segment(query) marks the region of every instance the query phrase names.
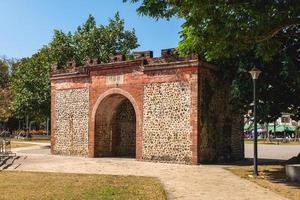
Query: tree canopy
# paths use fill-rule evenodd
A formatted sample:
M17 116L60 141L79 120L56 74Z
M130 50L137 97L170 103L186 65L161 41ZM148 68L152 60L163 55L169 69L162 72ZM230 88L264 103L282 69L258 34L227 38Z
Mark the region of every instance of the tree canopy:
M124 20L120 18L119 14L117 13L114 18L110 19L108 25L103 25L97 26L94 17L90 15L85 23L77 28L75 32L64 33L62 30L54 30L54 35L50 43L42 48L32 56L28 58L24 58L19 62L14 74L10 77L10 88L12 95L11 109L16 117L23 118L28 115L35 120L39 121L43 120L50 115L50 69L52 64L57 63L60 68L65 67L67 61L75 60L79 64L83 64L86 58L97 58L102 62L107 62L110 56L118 53L122 53L126 55L130 54L131 50L138 47L136 34L134 30L125 30L124 25Z
M5 60L4 59L0 59L0 87L2 88L7 87L8 83L9 73L9 67Z
M270 59L285 47L285 41L289 36L296 37L299 32L299 27L300 21L299 17L300 5L296 1L290 0L254 1L232 1L228 0L222 1L198 0L184 0L180 1L176 0L142 0L142 4L138 9L138 13L157 18L162 17L168 19L173 16L183 17L186 21L182 26L182 30L181 34L183 38L178 48L183 51L200 50L204 53L207 60L223 58L231 58L244 52L248 52L250 49L254 49L257 56L266 59ZM140 0L131 0L131 2L139 2Z
M60 30L55 30L53 39L48 46L50 50L50 54L51 60L56 61L59 67L61 67L65 65L67 61L74 60L79 64L83 64L87 58L98 58L102 62L108 62L110 56L118 53L126 55L129 55L131 50L136 48L140 45L137 44L137 38L134 30L125 30L124 25L124 20L120 18L119 13L117 13L113 19L109 19L108 25L103 25L97 26L94 17L90 15L87 20L83 25L78 27L76 31L73 33L70 32L66 34Z
M232 1L228 0L224 1L192 0L125 0L133 3L140 2L141 4L137 11L141 14L150 16L156 18L165 18L169 19L173 16L184 18L185 22L182 24L181 39L177 48L180 53L185 54L195 52L199 54L203 60L214 63L222 67L222 73L232 84L232 88L233 98L235 102L240 102L242 108L247 110L252 100L252 88L249 74L247 72L254 66L259 67L263 72L259 81L259 106L260 120L267 122L274 120L284 112L290 112L299 117L300 109L300 44L299 40L300 26L300 5L297 1L289 0L255 1Z
M44 48L29 58L25 58L20 61L17 68L15 72L10 79L10 88L12 95L12 99L10 107L16 117L23 118L27 115L41 121L45 119L45 117L50 115L50 82L49 80L50 64L48 56L49 54L49 48Z
M11 114L9 109L8 109L10 101L10 94L8 88L9 70L9 66L6 60L4 59L0 59L0 121L7 121Z

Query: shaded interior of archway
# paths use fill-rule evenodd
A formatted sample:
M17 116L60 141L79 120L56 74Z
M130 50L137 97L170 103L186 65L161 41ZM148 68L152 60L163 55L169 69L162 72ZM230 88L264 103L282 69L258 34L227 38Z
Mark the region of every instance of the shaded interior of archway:
M120 157L135 157L136 149L136 115L132 104L125 96L118 94L114 94L105 98L100 104L96 112L95 123L95 157L105 157L109 156Z

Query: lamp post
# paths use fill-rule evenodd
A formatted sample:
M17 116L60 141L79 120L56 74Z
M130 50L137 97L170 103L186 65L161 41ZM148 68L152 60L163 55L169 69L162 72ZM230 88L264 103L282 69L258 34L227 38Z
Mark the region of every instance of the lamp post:
M253 107L254 125L254 159L253 157L254 170L253 174L254 176L258 176L258 171L257 154L257 128L256 111L256 81L258 78L261 72L260 70L255 67L248 72L252 75L251 76L253 81Z

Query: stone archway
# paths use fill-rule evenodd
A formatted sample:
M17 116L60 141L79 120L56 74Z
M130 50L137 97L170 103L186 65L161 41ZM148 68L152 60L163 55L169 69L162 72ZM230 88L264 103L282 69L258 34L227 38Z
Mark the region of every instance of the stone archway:
M95 157L111 156L128 157L135 157L136 151L136 115L135 110L131 102L124 95L120 94L110 94L103 99L100 103L96 111L95 116L94 143L94 153Z

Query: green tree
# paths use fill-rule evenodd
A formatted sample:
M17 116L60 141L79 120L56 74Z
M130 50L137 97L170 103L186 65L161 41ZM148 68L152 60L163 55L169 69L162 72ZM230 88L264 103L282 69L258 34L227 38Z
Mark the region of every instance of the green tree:
M50 67L51 63L48 57L49 55L49 49L45 47L31 57L22 59L19 64L15 72L12 76L10 80L10 88L12 93L12 97L11 108L16 117L20 118L24 118L28 115L32 119L39 121L43 121L47 117L50 115L50 82L49 78L50 72Z
M51 57L51 60L56 61L59 67L64 66L67 61L74 60L79 64L84 64L84 61L88 58L98 58L102 62L109 62L109 57L118 53L128 56L131 50L136 48L140 45L137 44L137 38L134 30L125 30L124 25L124 20L120 18L119 13L116 13L113 19L109 19L109 23L105 26L103 25L97 26L94 17L90 15L85 23L77 28L77 29L73 34L70 32L67 34L63 33L62 31L56 30L53 39L49 45Z
M9 66L6 60L4 59L0 59L0 121L7 121L11 115L10 108L9 110L10 97L10 93L8 88L9 70Z
M48 46L49 50L49 55L46 59L50 62L55 62L60 66L65 66L68 61L75 59L75 48L73 44L73 37L71 33L66 34L60 30L54 30L54 35L52 40Z
M134 30L130 31L124 29L124 20L120 19L118 12L113 19L109 19L109 22L107 26L97 26L95 20L92 16L88 17L87 21L74 32L65 33L60 30L55 30L53 38L51 42L29 58L25 58L20 61L13 75L10 79L10 87L12 94L11 108L14 114L20 118L24 118L28 115L32 119L39 121L45 120L45 118L50 116L50 69L52 64L57 63L60 68L65 67L67 61L75 60L79 64L83 64L86 58L97 58L102 62L107 62L110 56L117 53L122 53L126 55L130 54L131 50L138 47L137 40Z
M5 61L7 60L1 59L0 60L0 88L4 88L7 87L8 83L9 73L9 66L7 62Z
M248 72L253 66L258 66L263 72L259 82L259 92L260 100L259 106L260 120L267 122L271 121L278 117L282 111L286 111L290 112L299 117L300 103L300 67L299 63L300 57L300 46L299 42L300 24L300 4L296 1L291 0L261 1L236 1L178 0L126 0L134 3L141 2L141 4L137 11L141 14L147 15L156 18L169 18L173 16L177 16L185 19L181 33L182 40L179 42L178 49L180 53L185 54L196 52L201 56L201 59L221 66L222 74L221 81L228 81L231 85L233 102L238 103L240 109L247 110L252 100L252 86Z
M186 51L194 50L203 52L207 60L222 58L231 58L244 52L248 52L251 49L255 49L255 53L260 57L266 59L271 58L284 48L286 43L281 37L285 38L289 35L296 37L299 30L300 19L299 18L300 6L298 2L293 0L251 1L232 1L228 0L222 1L198 0L184 0L180 1L176 0L142 0L142 5L138 8L138 12L153 17L158 18L162 17L168 19L175 15L183 18L187 21L183 25L181 35L184 37L179 46L181 50ZM141 0L131 0L131 2L138 2Z

